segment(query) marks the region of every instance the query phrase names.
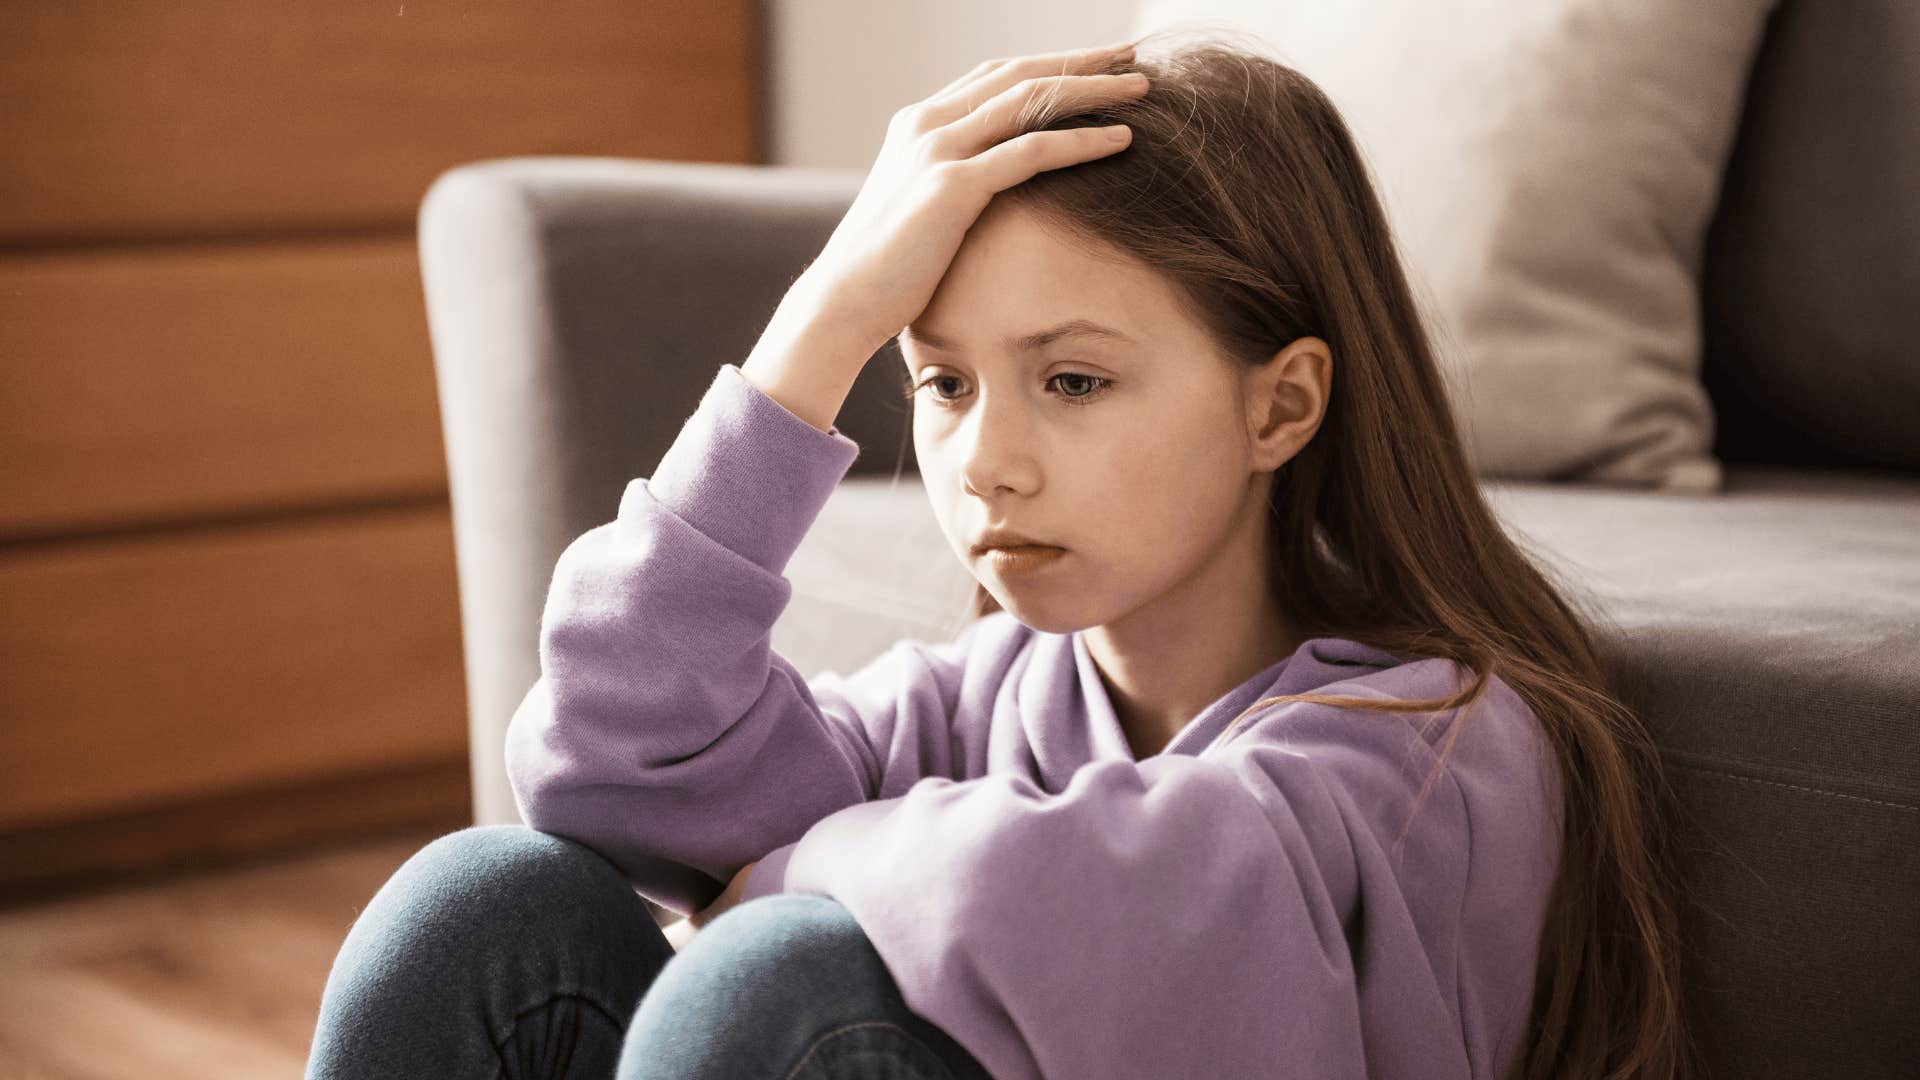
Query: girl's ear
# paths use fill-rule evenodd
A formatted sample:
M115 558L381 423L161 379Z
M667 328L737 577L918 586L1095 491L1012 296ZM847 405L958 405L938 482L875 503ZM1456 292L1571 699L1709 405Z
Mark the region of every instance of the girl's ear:
M1276 470L1309 442L1323 419L1330 392L1332 362L1329 347L1318 337L1303 337L1289 344L1267 361L1247 370L1244 399L1248 409L1249 444L1255 469L1265 471Z

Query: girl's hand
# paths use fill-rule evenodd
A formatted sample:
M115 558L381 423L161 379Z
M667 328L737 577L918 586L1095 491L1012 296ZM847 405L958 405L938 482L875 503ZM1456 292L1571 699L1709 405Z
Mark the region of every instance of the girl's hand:
M821 304L852 334L861 364L926 309L967 233L995 195L1043 171L1106 156L1130 145L1130 130L1089 127L1015 134L1017 125L1043 102L1058 102L1054 115L1071 115L1106 104L1136 99L1148 89L1145 75L1096 73L1134 58L1129 44L985 62L928 98L895 112L878 158L847 213L801 279L814 303Z

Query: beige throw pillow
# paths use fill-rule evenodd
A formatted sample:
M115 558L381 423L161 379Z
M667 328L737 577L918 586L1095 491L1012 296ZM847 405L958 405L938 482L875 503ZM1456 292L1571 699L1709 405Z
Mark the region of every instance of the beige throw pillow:
M1483 476L1580 481L1690 493L1718 490L1722 471L1711 453L1714 414L1700 382L1700 271L1703 241L1736 129L1748 71L1775 0L1370 0L1140 0L1133 31L1225 32L1313 78L1341 110L1376 180L1415 293L1434 336L1474 467Z

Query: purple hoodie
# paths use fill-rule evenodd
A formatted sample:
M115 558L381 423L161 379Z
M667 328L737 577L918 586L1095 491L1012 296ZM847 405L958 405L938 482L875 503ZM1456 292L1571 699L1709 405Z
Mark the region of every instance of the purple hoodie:
M825 433L786 409L725 364L651 477L627 484L615 519L579 535L557 559L540 631L541 676L515 713L506 736L506 765L519 810L530 827L579 840L613 861L644 896L682 915L708 905L742 865L758 859L743 899L780 892L833 896L858 919L913 1009L951 1035L998 1078L1341 1077L1495 1078L1521 1049L1547 901L1559 857L1559 775L1536 717L1505 682L1492 679L1398 848L1394 846L1456 714L1396 714L1299 703L1263 707L1217 746L1216 736L1243 707L1264 696L1311 691L1387 699L1446 695L1460 686L1465 669L1438 657L1409 661L1339 637L1314 638L1205 708L1157 756L1135 759L1081 635L1038 632L1002 611L972 622L951 642L900 641L853 673L804 677L770 646L770 631L792 595L783 569L860 449L836 428Z

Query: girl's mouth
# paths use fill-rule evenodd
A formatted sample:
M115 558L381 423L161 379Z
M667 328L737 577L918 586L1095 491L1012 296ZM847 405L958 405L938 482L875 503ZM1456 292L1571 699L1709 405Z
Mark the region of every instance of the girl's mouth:
M1048 546L1029 545L988 549L982 557L986 563L998 572L1004 573L1033 571L1050 565L1066 553L1064 548Z

